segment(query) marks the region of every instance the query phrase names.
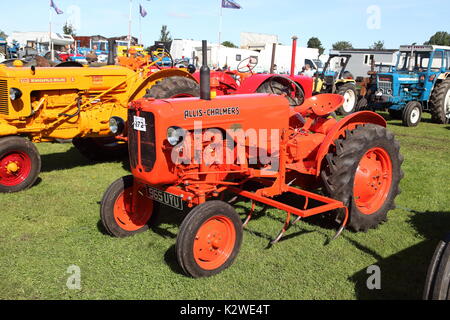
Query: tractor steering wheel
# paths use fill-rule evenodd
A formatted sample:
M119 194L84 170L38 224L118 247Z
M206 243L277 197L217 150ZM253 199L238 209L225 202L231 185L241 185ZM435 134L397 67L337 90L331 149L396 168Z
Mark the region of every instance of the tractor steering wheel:
M163 67L164 67L164 59L167 58L171 61L170 62L169 67L172 68L174 67L174 61L170 53L164 50L162 51L151 51L150 53L151 59L151 63L156 61L159 60L155 65L156 67L160 69Z
M237 71L241 73L246 73L250 72L253 73L253 71L258 64L258 59L254 57L248 57L240 62L237 67ZM242 65L245 63L247 63L246 65Z

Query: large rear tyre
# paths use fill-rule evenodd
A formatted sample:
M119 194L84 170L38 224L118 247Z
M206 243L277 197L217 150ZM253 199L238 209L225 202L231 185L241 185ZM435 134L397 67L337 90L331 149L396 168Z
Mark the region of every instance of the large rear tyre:
M73 144L80 153L85 157L93 161L101 161L120 160L125 158L128 154L128 148L126 143L121 141L116 140L114 137L106 137L102 138L74 138L72 141Z
M133 176L126 176L115 181L106 191L101 202L100 215L102 224L107 232L112 236L120 238L132 236L145 231L149 229L149 224L152 217L154 217L159 207L150 199L146 197L144 192L138 192L134 200L133 197ZM133 204L133 200L138 201Z
M336 93L344 97L345 100L343 106L338 109L337 112L341 115L345 116L353 113L357 110L358 97L355 84L351 83L346 84L342 85L338 88Z
M173 77L166 78L162 80L149 89L147 90L147 94L143 97L147 98L164 99L173 98L194 97L198 97L200 94L200 88L197 82L191 79L177 76Z
M428 271L425 285L424 296L424 300L450 300L450 235L448 235L446 239L438 244L430 264Z
M399 151L400 147L393 134L383 127L372 124L364 125L350 131L346 131L345 137L335 141L335 148L327 156L325 160L325 166L321 174L325 188L330 197L344 203L349 209L349 219L348 226L355 231L366 231L371 228L375 228L381 223L387 220L387 212L395 207L394 198L400 193L399 184L403 176L401 166L403 159ZM338 220L342 220L342 215L338 215Z
M422 106L419 102L415 101L410 101L403 110L402 117L402 123L404 126L411 127L417 127L420 122L422 118Z
M242 221L234 209L227 203L220 201L210 201L198 206L191 211L182 223L176 244L176 253L178 261L185 273L195 278L212 276L219 273L227 268L233 263L239 252L243 235Z
M437 85L432 94L430 101L430 109L433 121L440 124L446 124L450 123L450 79L444 81Z
M12 193L21 191L30 188L36 181L39 175L41 168L41 157L35 145L30 140L15 136L6 137L0 138L0 193Z

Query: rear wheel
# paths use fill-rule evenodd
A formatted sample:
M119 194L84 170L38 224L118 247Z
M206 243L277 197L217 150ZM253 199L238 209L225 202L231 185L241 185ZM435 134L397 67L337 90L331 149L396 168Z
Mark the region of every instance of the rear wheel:
M176 252L178 261L185 273L195 278L212 276L219 273L229 267L234 261L240 249L243 235L242 221L234 209L227 203L220 201L210 201L198 206L191 211L182 223L176 244Z
M257 93L264 93L280 95L285 95L289 102L291 106L298 106L303 104L305 97L303 89L296 83L289 79L285 78L272 78L265 82L257 89Z
M422 116L422 106L419 102L415 101L410 101L403 110L402 117L402 123L404 126L411 127L415 127L420 123Z
M348 226L356 231L366 231L371 228L375 228L381 223L387 220L387 212L395 207L394 201L399 192L399 183L403 176L401 169L403 159L399 151L399 143L395 140L394 135L381 126L369 124L364 126L360 126L351 131L346 131L345 137L335 141L335 149L326 158L326 164L322 173L324 185L330 197L343 202L349 209L350 216Z
M94 161L98 161L119 160L125 158L128 154L128 148L126 143L118 140L113 137L104 137L100 138L74 138L72 141L73 145L77 148L82 155L89 159Z
M424 300L450 300L450 234L446 240L440 242L437 247L434 254L428 270L425 287L424 294Z
M349 83L347 84L341 85L337 90L337 94L343 96L345 100L343 106L338 109L338 113L345 116L355 112L357 108L357 94L356 87L353 83Z
M41 169L41 159L38 151L32 142L23 138L13 136L0 138L0 193L10 193L22 191L32 186L36 181Z
M444 81L437 85L432 94L430 101L430 109L432 116L432 120L437 123L442 124L446 124L450 123L450 79Z
M200 93L200 89L198 83L190 78L181 77L177 76L178 77L173 77L165 78L159 82L149 89L147 91L145 98L166 99L171 98L194 97L198 97Z
M121 238L131 236L144 231L148 230L150 219L155 216L158 207L152 200L146 197L144 192L138 192L134 200L133 197L133 176L126 176L114 182L106 191L101 202L100 214L102 223L108 233L112 236ZM132 203L135 199L136 203Z

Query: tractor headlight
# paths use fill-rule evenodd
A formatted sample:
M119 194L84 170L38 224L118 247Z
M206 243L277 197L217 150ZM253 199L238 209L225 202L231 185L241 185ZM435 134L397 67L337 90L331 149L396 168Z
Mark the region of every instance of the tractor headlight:
M15 88L11 88L10 91L10 99L14 101L15 100L17 100L21 98L22 97L22 93L19 89Z
M169 127L167 133L167 139L170 144L170 145L175 146L179 144L183 139L185 134L183 129L179 127Z
M110 118L109 123L109 127L111 132L115 135L119 135L124 132L125 126L125 122L122 118L114 116L115 117Z

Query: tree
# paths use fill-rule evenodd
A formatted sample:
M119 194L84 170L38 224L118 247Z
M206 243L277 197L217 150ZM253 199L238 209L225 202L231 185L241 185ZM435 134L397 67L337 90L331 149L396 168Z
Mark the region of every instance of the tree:
M308 48L314 48L319 49L319 55L322 55L325 51L325 47L324 49L321 42L317 37L313 37L309 39L307 45Z
M75 28L74 28L71 23L70 25L67 21L63 27L63 32L66 36L67 35L75 36L76 35L75 31L76 32Z
M170 35L170 31L169 33L167 25L163 25L161 29L161 33L159 41L166 42L171 42L172 40L171 36Z
M384 45L384 41L377 41L369 48L376 50L383 50L385 49Z
M450 35L448 32L440 31L441 32L436 32L428 41L423 44L427 45L437 45L450 46Z
M335 50L344 50L353 49L353 45L350 42L346 41L341 41L337 42L332 45L334 51Z
M222 45L229 48L238 48L235 44L229 41L225 41L221 43L223 44Z
M4 31L0 30L0 38L2 38L6 39L8 36Z

